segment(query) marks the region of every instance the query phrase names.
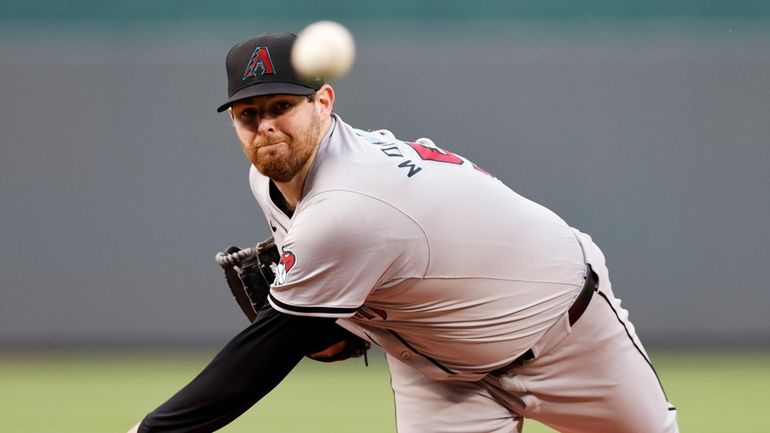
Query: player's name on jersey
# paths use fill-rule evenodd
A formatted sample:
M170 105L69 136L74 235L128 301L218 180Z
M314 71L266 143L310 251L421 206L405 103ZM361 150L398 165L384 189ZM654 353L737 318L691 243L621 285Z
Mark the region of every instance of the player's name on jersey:
M384 137L373 132L357 131L357 134L371 144L378 146L383 153L389 157L394 158L398 158L400 161L398 167L408 170L406 175L410 178L420 172L423 169L410 159L405 156L398 144L399 142L391 140L383 140Z

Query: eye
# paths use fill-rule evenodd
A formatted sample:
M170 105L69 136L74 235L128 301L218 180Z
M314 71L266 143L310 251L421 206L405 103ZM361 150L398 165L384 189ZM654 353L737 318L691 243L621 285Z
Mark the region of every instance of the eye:
M290 110L294 105L293 103L286 101L280 101L273 104L269 107L269 114L274 117L280 116Z
M239 113L237 117L240 122L245 123L251 123L256 119L258 115L258 111L253 108L246 108Z

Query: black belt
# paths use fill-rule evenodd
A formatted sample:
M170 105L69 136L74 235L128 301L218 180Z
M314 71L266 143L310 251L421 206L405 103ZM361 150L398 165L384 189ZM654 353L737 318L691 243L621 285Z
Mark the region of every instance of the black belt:
M592 298L593 292L598 290L599 281L598 276L588 263L586 271L586 277L584 285L573 303L568 310L568 317L570 326L574 325L586 310ZM505 366L493 371L492 374L501 373L508 370L513 367L522 365L523 362L536 358L532 349L529 349L510 363Z
M586 279L583 287L572 305L568 310L569 322L571 326L575 324L588 307L594 291L597 291L599 282L598 276L588 263L586 271Z

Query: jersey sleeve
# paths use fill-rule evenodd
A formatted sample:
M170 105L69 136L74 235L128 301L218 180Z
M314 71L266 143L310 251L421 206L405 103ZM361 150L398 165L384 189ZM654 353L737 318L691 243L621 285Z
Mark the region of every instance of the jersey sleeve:
M326 333L335 326L332 319L301 317L279 313L265 306L259 313L257 320L230 341L201 373L171 398L145 417L137 430L141 433L170 433L211 432L219 429L239 416L272 390L296 365L308 351L316 347Z
M363 305L369 293L403 279L423 276L427 268L429 253L426 238L420 227L405 214L391 205L373 197L350 191L327 191L301 203L291 227L283 243L281 258L268 300L279 311L290 314L324 317L350 317Z

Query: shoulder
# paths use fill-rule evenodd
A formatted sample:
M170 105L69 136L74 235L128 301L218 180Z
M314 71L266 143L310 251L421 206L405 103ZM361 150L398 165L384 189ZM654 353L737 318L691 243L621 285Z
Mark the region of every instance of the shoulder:
M361 146L366 149L373 150L381 146L388 144L395 144L400 142L393 133L385 129L373 130L365 130L354 127L348 124L339 116L334 113L334 132L331 137L331 143L333 143L333 147L344 148Z
M292 225L292 231L301 231L310 238L302 238L308 241L314 239L320 242L327 242L331 239L345 239L348 246L355 248L375 242L387 242L396 238L409 237L413 239L417 236L422 238L422 230L412 218L396 206L382 198L351 190L338 189L324 191L307 198L300 203Z
M325 189L303 199L297 209L297 220L312 219L317 224L323 223L331 229L335 226L350 227L390 221L396 219L410 220L408 216L393 203L386 198L358 189L348 189L341 187L333 189Z
M355 191L331 190L303 199L295 214L283 245L284 251L289 250L298 261L303 260L302 269L315 275L328 274L339 287L348 287L347 281L352 281L363 287L374 288L378 281L387 281L405 276L423 275L428 265L430 254L429 242L424 230L416 221L387 201Z

